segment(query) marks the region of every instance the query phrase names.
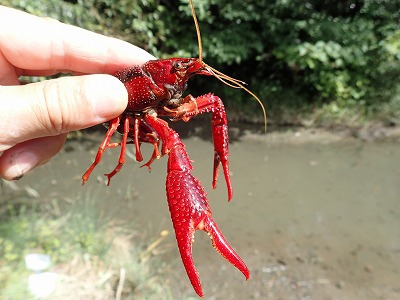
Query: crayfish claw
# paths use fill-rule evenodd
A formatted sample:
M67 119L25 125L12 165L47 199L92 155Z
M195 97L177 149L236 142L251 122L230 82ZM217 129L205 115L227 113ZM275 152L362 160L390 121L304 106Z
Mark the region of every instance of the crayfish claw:
M146 117L146 122L153 127L160 137L163 143L162 155L168 154L168 172L166 185L166 189L168 204L179 250L185 269L194 289L201 298L203 295L199 274L195 267L192 254L192 246L194 239L194 234L196 230L202 230L208 233L211 238L213 247L227 260L242 272L247 280L249 277L249 270L243 261L228 243L212 218L212 214L207 195L199 180L191 174L192 168L188 155L183 144L179 139L179 135L175 132L164 122L154 117ZM222 167L228 172L227 161L221 160Z
M219 171L219 166L222 165L224 175L227 187L228 197L228 201L232 200L233 194L233 190L230 177L229 164L229 160L228 162L227 155L222 160L218 151L214 151L214 159L213 174L212 189L216 189Z
M203 222L204 229L203 230L207 232L211 238L213 247L215 248L217 252L233 265L240 271L241 271L247 280L249 279L250 275L249 271L246 265L240 257L229 244L224 237L222 233L219 229L217 225L211 217L212 216L206 216Z
M203 296L199 275L194 264L192 254L192 246L194 239L194 234L196 230L203 230L210 236L213 246L217 251L222 256L242 272L247 280L249 277L249 270L243 261L226 240L213 219L211 209L208 202L207 195L199 180L190 173L191 167L186 152L183 147L178 144L169 154L169 165L176 168L170 169L167 178L167 197L172 220L181 257L188 276L197 294L201 297Z
M167 175L167 197L177 241L181 257L188 276L197 294L201 297L203 296L199 275L195 267L192 255L192 246L194 239L194 234L196 230L203 230L210 236L213 246L220 255L242 272L247 280L250 276L248 268L240 257L229 244L226 240L213 219L211 210L209 206L207 196L199 180L188 172L174 170Z

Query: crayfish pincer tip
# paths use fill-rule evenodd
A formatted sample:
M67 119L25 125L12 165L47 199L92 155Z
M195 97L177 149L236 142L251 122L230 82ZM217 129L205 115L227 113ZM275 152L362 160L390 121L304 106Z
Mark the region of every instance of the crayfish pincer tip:
M232 191L228 192L228 202L230 202L232 200L233 196L232 192L230 192Z
M247 282L250 278L250 273L248 269L247 269L245 273L243 273L245 277L245 278Z
M200 298L204 298L204 295L202 291L198 292L196 290L196 292Z

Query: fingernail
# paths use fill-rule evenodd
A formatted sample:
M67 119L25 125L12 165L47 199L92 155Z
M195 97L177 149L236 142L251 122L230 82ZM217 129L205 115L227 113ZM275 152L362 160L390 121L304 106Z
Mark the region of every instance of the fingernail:
M13 180L17 180L21 178L21 177L32 169L38 164L39 160L37 156L33 153L29 152L21 152L12 157L10 162L11 166L10 167L5 173L5 174L8 178L12 178Z
M127 92L123 84L116 78L112 76L108 75L93 75L87 78L85 89L87 93L87 97L92 104L93 110L96 116L102 119L108 120L121 114L126 107L127 103Z

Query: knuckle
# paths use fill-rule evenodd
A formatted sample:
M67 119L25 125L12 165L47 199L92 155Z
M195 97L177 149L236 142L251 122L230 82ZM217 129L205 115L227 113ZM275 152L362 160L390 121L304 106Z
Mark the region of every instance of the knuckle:
M69 92L65 90L65 85L62 84L62 80L57 79L53 80L46 81L43 90L42 88L43 93L42 97L43 101L43 108L38 115L39 122L40 120L44 126L48 128L50 134L52 135L62 133L67 131L68 126L70 119L71 111L70 113L71 100L73 100Z

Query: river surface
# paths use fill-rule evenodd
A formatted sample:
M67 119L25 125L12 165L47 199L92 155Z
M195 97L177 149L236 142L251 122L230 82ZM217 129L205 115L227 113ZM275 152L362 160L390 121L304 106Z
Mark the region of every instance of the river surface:
M222 258L212 247L206 234L198 230L193 248L195 263L199 271L206 299L400 299L400 140L368 142L338 134L307 130L292 130L262 134L231 127L230 164L234 194L232 201L228 203L225 183L222 174L216 190L211 189L213 149L208 125L197 123L181 134L194 167L194 173L202 182L208 194L214 218L227 239L247 264L252 276L246 283L242 274ZM110 187L105 186L102 174L111 171L118 159L119 149L109 149L85 186L80 187L80 177L93 160L102 136L97 133L88 133L82 140L68 142L63 151L48 163L21 179L17 185L35 190L44 201L59 197L73 201L86 193L117 213L120 218L130 221L135 228L139 227L154 236L165 229L171 233L163 243L169 249L163 258L171 264L174 276L171 280L171 291L179 300L195 296L180 260L165 198L166 158L153 162L151 173L129 158L122 171L113 178ZM144 146L145 157L151 154L151 147Z

